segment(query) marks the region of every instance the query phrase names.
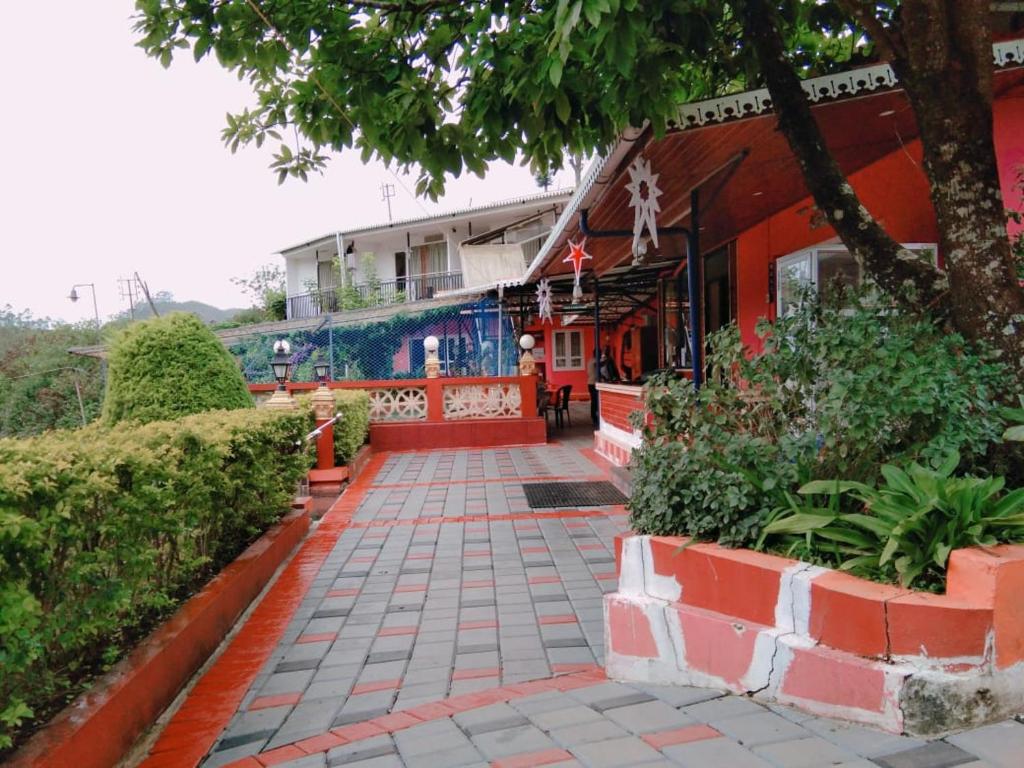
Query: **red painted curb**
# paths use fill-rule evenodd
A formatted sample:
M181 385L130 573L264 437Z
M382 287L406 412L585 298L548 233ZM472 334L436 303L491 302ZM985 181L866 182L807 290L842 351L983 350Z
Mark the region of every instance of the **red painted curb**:
M140 734L150 727L207 658L213 653L246 607L251 603L309 529L310 507L308 500L301 509L293 510L242 553L121 662L27 742L11 759L10 768L66 768L109 768L126 754Z
M326 558L370 487L370 482L387 458L387 453L374 453L365 472L348 489L322 518L314 533L308 537L225 651L199 681L151 748L149 757L141 763L141 768L156 768L171 765L182 768L193 768L202 760L236 711L252 682L278 643L293 615Z
M457 714L498 703L552 691L566 691L601 684L607 680L603 670L595 665L581 664L567 674L482 690L422 704L367 721L337 727L323 734L305 738L268 751L228 763L224 768L258 768L329 751L334 747L367 739L386 733L392 734L422 723L450 717ZM543 763L524 763L524 765L539 765Z

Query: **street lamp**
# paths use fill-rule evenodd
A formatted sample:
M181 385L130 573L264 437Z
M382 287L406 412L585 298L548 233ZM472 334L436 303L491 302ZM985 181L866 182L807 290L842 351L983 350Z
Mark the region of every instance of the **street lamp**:
M293 410L297 408L297 404L287 391L286 384L291 366L290 345L287 340L279 339L273 345L274 356L271 361L271 365L274 377L278 384L277 389L268 401L265 407L285 410Z
M80 287L86 287L91 288L94 308L94 315L97 334L97 339L100 339L101 325L98 310L95 287L93 283L87 284L75 284L71 289L68 298L72 303L76 303L80 297L76 289Z
M440 373L441 364L437 353L440 345L439 339L435 336L431 335L425 338L423 342L425 353L425 374L427 378L435 378L439 377Z
M315 375L322 388L326 388L326 384L330 368L330 363L321 360L314 363L314 369Z

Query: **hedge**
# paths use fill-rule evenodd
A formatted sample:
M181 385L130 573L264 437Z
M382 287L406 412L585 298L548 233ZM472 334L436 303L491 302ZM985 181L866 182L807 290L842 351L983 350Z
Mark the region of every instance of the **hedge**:
M116 336L110 347L107 391L104 399L103 416L107 425L129 420L144 422L167 419L218 409L252 408L253 401L237 363L211 330L192 314L174 313L169 315L132 324Z
M0 440L0 761L5 747L67 703L93 676L113 664L141 637L288 510L298 482L309 466L308 452L296 443L309 428L309 414L252 410L216 411L167 422L52 432L33 438Z
M339 466L348 463L365 443L369 433L370 411L370 402L368 393L363 390L334 390L336 405L336 412L342 416L334 425L335 461Z

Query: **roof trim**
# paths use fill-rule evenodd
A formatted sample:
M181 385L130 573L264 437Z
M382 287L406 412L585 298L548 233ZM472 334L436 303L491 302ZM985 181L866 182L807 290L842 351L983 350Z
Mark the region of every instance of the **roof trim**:
M593 162L580 186L569 201L540 250L519 282L523 284L529 282L548 259L552 251L580 209L593 204L602 190L594 190L598 177L613 156L618 160L642 134L634 129L628 129L610 148ZM671 127L679 131L758 116L772 111L772 104L767 89L756 89L718 98L684 104L679 107L679 123ZM841 98L863 91L887 91L898 87L897 77L887 63L805 80L801 83L812 104ZM1024 38L993 43L993 60L997 69L1024 65ZM610 180L606 179L599 182L602 189Z
M678 112L679 119L674 128L684 130L755 116L772 111L772 103L768 90L763 88L680 105ZM889 64L879 64L804 80L800 82L810 102L819 103L853 95L862 92L885 91L899 87L898 78ZM1024 65L1024 38L993 43L993 63L998 68Z
M279 250L277 254L287 257L296 251L333 240L339 235L345 238L393 230L435 222L449 221L452 219L540 202L554 201L561 198L570 199L574 191L570 188L562 188L555 190L547 191L505 199L479 206L456 209L431 215L402 219L387 223L381 223L356 229L340 230Z

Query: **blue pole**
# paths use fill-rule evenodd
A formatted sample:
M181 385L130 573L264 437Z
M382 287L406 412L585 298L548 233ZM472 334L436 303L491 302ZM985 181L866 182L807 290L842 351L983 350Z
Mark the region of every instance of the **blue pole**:
M695 188L691 193L691 226L687 241L687 261L691 356L693 385L696 390L700 390L703 380L703 354L701 329L702 317L702 297L699 232L699 192Z

